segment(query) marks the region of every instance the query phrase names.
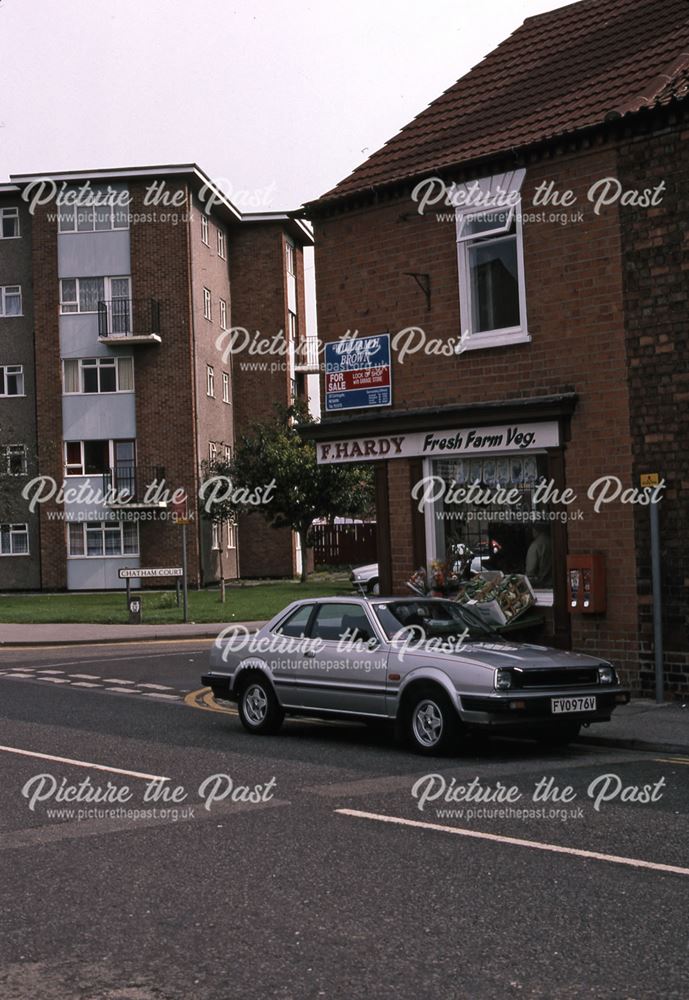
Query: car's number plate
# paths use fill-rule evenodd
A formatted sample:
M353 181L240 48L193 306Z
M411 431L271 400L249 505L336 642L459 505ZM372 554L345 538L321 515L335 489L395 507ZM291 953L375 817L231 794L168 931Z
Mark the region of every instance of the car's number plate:
M570 697L551 698L551 710L553 714L562 714L593 711L596 710L596 696L574 696Z

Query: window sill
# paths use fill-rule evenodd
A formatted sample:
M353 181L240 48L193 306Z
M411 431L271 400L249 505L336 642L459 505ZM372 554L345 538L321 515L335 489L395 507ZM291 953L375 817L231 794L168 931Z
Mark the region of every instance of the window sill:
M455 351L458 355L467 351L507 346L530 342L532 338L527 330L517 330L515 331L498 331L486 333L473 334L461 343L460 349Z
M24 552L22 553L0 553L0 558L18 558L30 556L32 554L29 552Z

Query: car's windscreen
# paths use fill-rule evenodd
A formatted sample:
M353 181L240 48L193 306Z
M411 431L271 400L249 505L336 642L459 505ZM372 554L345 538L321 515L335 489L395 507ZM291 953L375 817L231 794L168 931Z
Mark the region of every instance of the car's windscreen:
M467 628L471 637L495 635L495 630L480 617L472 608L448 601L420 599L386 603L372 603L374 610L388 638L392 638L402 630L413 628L418 630L420 635L430 638L461 635Z

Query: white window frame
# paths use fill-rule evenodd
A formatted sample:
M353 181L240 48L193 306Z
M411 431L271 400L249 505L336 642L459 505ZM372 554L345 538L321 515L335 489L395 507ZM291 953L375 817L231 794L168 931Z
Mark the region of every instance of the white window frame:
M17 444L10 444L0 447L0 457L2 460L2 467L0 471L8 476L17 477L27 476L28 466L28 458L27 449L24 444L19 443ZM21 472L11 472L11 456L21 454Z
M127 557L140 555L140 538L137 521L119 521L114 520L97 521L69 522L67 526L67 559L120 559ZM120 551L116 553L105 553L105 528L111 529L119 528L120 540ZM88 528L93 534L99 527L102 540L102 552L92 554L88 553ZM124 551L124 527L134 527L136 537L136 551ZM72 530L76 528L81 528L82 552L72 552Z
M0 558L5 557L9 557L30 556L30 549L29 528L28 523L21 523L3 522L0 526ZM26 539L26 551L15 552L13 549L14 540L18 535ZM9 537L10 551L7 552L3 550L3 537Z
M112 194L112 200L110 204L87 205L61 204L58 209L58 232L81 235L85 233L122 231L129 229L129 205L114 205L112 202L122 196L122 190L114 190L108 186L93 186L90 193L96 196L100 193L108 194L108 189ZM92 228L77 228L77 214L91 213ZM109 226L96 228L96 212L102 217L109 213Z
M210 246L209 239L209 226L208 217L204 211L201 211L201 240L206 246Z
M228 520L226 523L227 527L227 550L237 549L237 526L235 521Z
M218 225L217 230L217 252L218 256L222 259L226 259L226 238L225 233Z
M0 286L0 318L18 318L23 316L23 307L22 286L19 284L12 285ZM10 297L19 299L19 313L7 313L6 308L6 300Z
M117 467L116 458L116 444L124 442L131 442L134 446L134 465L136 465L136 439L132 438L120 439L107 439L89 438L87 439L71 439L63 441L63 460L64 474L65 478L98 476L102 474L93 472L89 473L85 473L85 442L102 440L108 444L108 464L107 469L113 469ZM67 458L69 444L79 444L80 448L80 456L79 469L82 471L70 471L70 465L73 469L77 463L68 463Z
M67 358L62 358L63 378L63 395L75 395L126 394L134 392L134 360L132 356L100 356L102 357L73 359ZM97 368L99 388L96 393L84 392L84 368ZM115 367L115 380L116 386L115 390L103 390L99 387L101 383L100 372L103 367ZM132 389L120 389L120 366L125 361L131 361L132 383ZM70 392L66 388L66 364L76 364L78 368L78 389ZM114 365L109 363L114 361Z
M208 398L215 398L215 378L213 366L207 364L207 370L206 393Z
M220 298L219 301L219 323L222 330L227 330L227 304L224 299Z
M131 300L131 275L119 275L107 276L96 275L87 277L66 277L60 279L60 315L94 315L98 313L98 307L94 310L83 310L79 307L81 302L80 293L80 281L103 280L103 297L101 301L112 301L112 282L127 280L128 284L128 296L117 296L116 298ZM63 299L63 284L67 281L74 281L76 299Z
M509 174L485 178L462 187L468 190L475 188L486 194L502 191L511 193L509 198L504 198L505 205L497 201L493 206L486 202L466 206L458 205L455 211L458 263L461 336L457 352L530 342L527 318L520 191L526 171L520 170ZM514 237L516 244L518 293L520 322L515 326L486 331L473 331L471 275L469 261L469 251L472 246L505 238L513 222L515 227ZM506 218L481 234L465 234L465 223L471 218L499 213L507 209Z
M221 546L220 531L220 523L214 520L211 524L211 551L219 551Z
M223 445L224 457L224 461L229 464L232 459L232 445Z
M0 240L15 239L21 238L21 230L19 213L19 209L16 207L4 207L0 209ZM16 220L16 233L11 236L4 235L4 225L5 219L11 219Z
M211 465L217 461L218 454L218 450L216 442L209 442L209 461Z
M212 321L212 295L210 290L204 286L203 291L203 306L204 318L209 321Z
M286 240L285 243L286 269L287 273L294 276L296 275L296 253L295 246L291 241Z
M230 378L228 372L222 372L222 394L223 402L229 404L231 403L230 392Z
M23 365L4 365L0 367L0 397L5 397L9 398L16 397L23 397L26 395ZM17 377L21 386L21 392L11 393L7 392L8 378L10 376Z

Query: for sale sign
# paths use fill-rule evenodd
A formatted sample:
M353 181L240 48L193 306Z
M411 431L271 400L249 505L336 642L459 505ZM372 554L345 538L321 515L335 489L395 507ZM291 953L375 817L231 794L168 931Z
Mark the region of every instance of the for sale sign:
M325 387L326 411L335 411L387 406L392 404L391 386L390 339L388 333L375 336L355 337L325 344Z

